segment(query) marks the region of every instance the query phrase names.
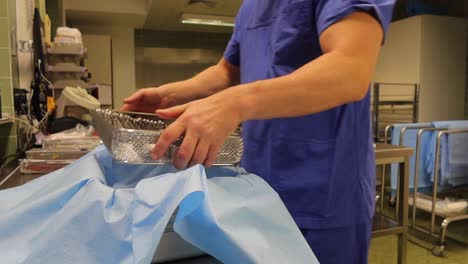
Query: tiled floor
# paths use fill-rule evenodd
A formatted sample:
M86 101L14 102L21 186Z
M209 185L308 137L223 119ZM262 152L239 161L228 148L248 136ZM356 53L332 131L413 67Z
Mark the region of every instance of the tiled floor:
M436 239L432 238L428 235L410 229L410 234L415 234L418 236L410 235L407 250L407 264L468 264L468 219L462 221L454 222L449 225L447 231L447 245L444 253L445 257L437 257L432 255L432 249L436 243ZM369 264L390 264L397 263L397 236L386 236L372 239L369 255ZM423 212L419 210L416 216L416 224L424 229L428 230L430 226L430 214ZM393 215L394 209L386 206L383 213L388 216ZM436 221L436 231L439 235L439 226L443 219L437 216Z
M411 240L416 240L418 244L422 244L422 246L411 242L408 243L407 264L468 264L468 247L465 245L449 241L445 253L446 257L437 257L433 256L430 250L431 245L411 237ZM397 263L397 236L388 236L386 237L381 237L373 239L371 243L371 247L369 255L369 264L390 264Z

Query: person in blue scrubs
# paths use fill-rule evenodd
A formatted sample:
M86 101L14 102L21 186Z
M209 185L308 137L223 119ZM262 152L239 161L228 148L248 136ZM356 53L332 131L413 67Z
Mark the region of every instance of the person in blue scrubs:
M371 126L369 86L380 48L392 15L394 0L290 0L286 1L244 0L237 16L234 32L223 57L218 64L207 69L191 79L154 88L142 89L125 100L122 110L156 112L160 117L176 119L164 132L157 142L153 151L154 158L159 158L179 136L186 135L174 163L180 169L196 164L211 166L224 139L242 122L245 148L241 164L246 170L263 178L278 192L314 252L321 263L367 263L375 195L375 168Z

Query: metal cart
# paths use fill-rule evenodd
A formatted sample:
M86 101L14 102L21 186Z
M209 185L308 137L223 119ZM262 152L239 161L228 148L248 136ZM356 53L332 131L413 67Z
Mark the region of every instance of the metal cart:
M380 203L380 212L384 211L383 210L384 202L385 183L387 169L386 164L382 164L381 179L381 189L380 198L381 196ZM399 146L403 146L404 137L406 132L406 131L414 129L421 129L425 128L430 129L430 127L422 126L407 126L409 127L405 127L400 131ZM383 143L390 143L389 140L389 133L392 128L393 130L393 125L387 125L385 128L384 132ZM397 218L398 217L399 209L399 196L400 188L397 188L397 193L395 199L396 199L395 204L396 208L395 213L395 217ZM400 177L398 177L397 180L397 186L399 186ZM389 203L393 204L392 198L391 198Z
M440 147L441 139L446 135L453 134L468 133L468 130L449 130L423 126L410 126L402 128L400 132L399 146L402 146L406 132L412 130L418 130L418 134L416 142L415 151L414 185L414 190L412 196L411 226L413 229L432 236L439 240L432 250L432 254L436 256L443 256L446 245L446 232L450 223L463 220L468 219L468 214L448 214L436 211L436 206L438 198L438 185L434 184L432 188L432 193L430 196L418 192L419 169L421 156L421 147L422 137L424 133L437 132L436 151L434 182L438 182L440 172L439 171L441 150ZM416 212L418 209L418 198L422 198L431 201L431 209L429 212L431 215L431 222L429 231L416 225ZM382 187L380 196L384 198L384 186L386 174L386 168L383 164L382 173ZM440 232L438 235L435 230L435 224L436 216L444 218L440 227ZM400 188L397 188L395 216L398 217L399 209ZM388 125L385 129L383 141L388 143L389 132L393 127L393 125ZM380 199L380 211L382 211L384 199ZM397 180L397 186L400 186L399 182L400 176Z
M397 123L413 123L418 122L420 85L416 83L373 83L372 94L372 103L371 107L372 113L372 118L374 133L374 138L376 142L382 142L386 143L383 138L386 128L389 125ZM392 94L390 95L385 93L385 88L394 89L399 89L400 94Z
M399 194L399 200L398 212L396 220L387 217L382 214L375 214L373 221L373 226L372 237L376 237L388 235L398 235L398 263L401 264L406 263L408 232L408 218L409 178L409 158L413 153L413 149L407 147L388 145L390 144L377 143L375 151L376 161L376 165L380 165L398 163L400 171L399 177L401 178L399 182L399 187L402 191Z
M446 245L446 231L450 223L463 220L468 219L468 215L467 213L456 215L450 215L439 212L436 210L436 206L438 190L438 184L433 184L432 197L429 197L432 203L431 214L431 221L430 230L426 230L416 225L415 219L416 217L416 210L418 209L417 202L417 197L424 197L428 198L427 196L418 192L418 188L419 166L421 140L423 133L438 131L436 144L435 161L434 183L438 183L440 175L439 169L441 156L441 149L440 145L442 138L446 135L453 134L468 133L468 130L445 130L433 128L423 128L418 130L418 135L416 145L415 181L413 197L412 218L412 228L431 235L438 238L438 244L431 249L434 256L443 256ZM440 227L440 233L438 236L435 231L435 219L436 215L444 218Z

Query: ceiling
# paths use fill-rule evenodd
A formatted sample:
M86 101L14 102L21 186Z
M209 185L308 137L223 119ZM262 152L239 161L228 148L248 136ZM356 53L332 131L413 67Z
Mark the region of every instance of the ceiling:
M68 24L75 25L107 25L128 26L136 28L154 30L179 31L226 33L232 32L232 28L228 27L191 25L179 23L182 13L235 17L243 0L121 0L117 1L113 0L85 0L81 1L71 0L63 0Z
M180 0L153 0L151 8L148 13L144 27L146 29L177 31L219 32L224 33L232 32L232 28L226 27L205 26L195 25L189 25L180 23L180 16L184 13L227 16L231 17L235 17L242 2L242 0L212 0L208 1Z
M74 0L63 0L63 7L65 10L67 25L117 26L124 26L138 28L142 27L144 25L147 15L147 11L151 6L151 1L145 0L82 0L78 1Z
M128 26L141 29L167 31L226 33L232 32L232 28L226 27L212 26L190 25L180 23L180 18L183 13L226 16L235 17L236 14L243 0L117 0L63 0L66 11L67 22L71 24L80 24ZM440 10L444 14L459 17L468 16L468 1L456 0L449 1L445 0L398 0L394 12L394 20L398 20L408 16L409 7L417 3L436 11Z
M396 0L396 2L393 14L393 21L403 19L407 17L417 11L425 13L428 12L435 14L439 14L447 16L458 17L463 17L468 18L468 1L464 0Z

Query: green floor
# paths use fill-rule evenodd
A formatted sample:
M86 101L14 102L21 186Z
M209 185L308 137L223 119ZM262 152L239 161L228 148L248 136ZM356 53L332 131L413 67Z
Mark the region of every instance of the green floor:
M468 247L465 245L451 241L448 241L445 253L446 257L437 257L433 256L429 248L431 245L418 239L411 237L411 241L416 241L416 243L412 242L408 243L407 263L410 264L466 264L468 263ZM392 264L397 263L397 236L387 236L385 237L374 238L371 243L371 248L369 254L369 264Z
M468 220L461 220L463 221L453 222L448 226L447 231L446 248L444 252L444 257L437 257L432 255L432 249L437 242L437 239L421 232L410 229L410 234L407 250L407 264L468 264ZM390 264L397 263L397 236L387 236L372 239L369 255L369 264ZM416 216L416 225L429 231L430 223L430 214L424 211L418 210ZM388 206L385 201L384 215L392 216L395 209ZM443 218L436 217L436 233L439 234L439 228ZM412 208L410 206L410 213Z

